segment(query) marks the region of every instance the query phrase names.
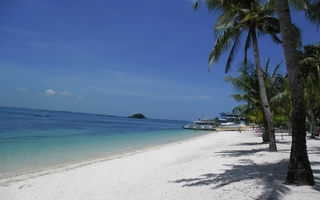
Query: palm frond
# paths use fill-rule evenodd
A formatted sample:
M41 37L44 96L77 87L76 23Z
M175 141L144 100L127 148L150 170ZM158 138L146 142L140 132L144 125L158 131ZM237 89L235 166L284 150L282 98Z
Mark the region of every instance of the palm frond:
M261 10L264 10L266 14L273 15L276 11L276 1L274 0L269 0L267 1L263 4L261 6Z
M231 45L232 41L233 42L232 47L234 54L236 50L239 42L240 42L240 37L241 33L239 33L239 30L231 29L233 28L229 28L223 32L218 38L215 43L214 48L210 55L209 56L208 67L209 73L212 64L217 62L222 53L223 53L228 50ZM231 56L233 56L232 53Z
M309 0L289 0L290 5L295 9L298 10L302 10L307 9L311 5Z
M273 71L273 72L271 76L273 77L277 75L278 74L280 73L278 73L280 68L283 61L280 61L276 66Z
M244 53L245 53L244 56L244 61L243 61L246 66L247 63L247 59L248 61L247 56L247 50L251 47L252 41L251 40L251 36L252 35L248 34L245 42Z
M231 64L234 59L234 57L240 45L241 39L241 35L242 31L241 31L235 36L233 45L230 51L227 61L225 69L225 73L228 73L229 69L230 71Z
M302 47L302 43L301 38L302 38L301 36L301 32L302 32L300 28L294 24L292 24L293 29L293 33L295 36L296 40L296 44L298 48L301 48Z

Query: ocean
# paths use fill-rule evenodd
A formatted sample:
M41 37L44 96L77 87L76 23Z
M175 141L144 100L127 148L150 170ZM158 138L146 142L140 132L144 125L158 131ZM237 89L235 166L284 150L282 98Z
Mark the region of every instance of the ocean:
M35 109L19 108L0 107L0 177L6 176L20 172L39 169L91 159L105 157L125 151L133 151L145 148L188 139L208 132L185 130L180 127L190 122L186 121L157 119L137 119L124 117L60 111L39 110Z

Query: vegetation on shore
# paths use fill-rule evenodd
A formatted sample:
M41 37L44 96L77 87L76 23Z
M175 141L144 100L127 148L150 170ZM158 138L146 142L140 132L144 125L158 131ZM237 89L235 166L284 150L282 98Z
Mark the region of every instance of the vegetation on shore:
M139 113L138 114L134 114L130 116L127 117L129 118L134 118L147 119L143 114Z
M300 44L300 30L295 28L291 20L289 2L295 9L304 11L308 20L320 27L320 16L319 12L320 4L320 0L300 1L274 0L259 1L261 0L197 0L193 6L195 9L199 7L201 3L205 3L209 10L219 14L215 27L215 34L217 38L212 52L209 57L209 69L213 62L217 62L222 53L230 49L230 51L226 66L227 73L234 58L234 55L240 45L241 37L245 31L248 33L245 42L245 47L244 66L247 66L247 51L251 46L253 49L255 62L255 73L250 73L257 81L259 88L255 88L255 94L250 94L250 90L241 91L249 95L253 99L241 98L253 107L251 108L252 114L260 115L269 133L269 151L277 151L274 134L274 120L288 118L288 123L292 128L292 145L286 181L287 184L306 185L315 185L313 174L308 157L306 143L306 115L311 116L309 121L315 128L319 124L320 114L319 96L320 90L319 53L318 44L309 48L305 47L305 51L300 58L300 63L297 49ZM267 70L263 71L260 65L260 60L257 37L263 35L271 35L272 39L277 43L282 43L286 60L287 74L280 85L278 93L271 94L272 88L268 87L268 74ZM286 109L282 112L271 112L272 109L277 111L277 104L272 104L271 101L277 101L282 103ZM278 19L273 16L277 11ZM277 37L281 31L281 40ZM234 81L235 88L239 88ZM235 96L238 101L242 99Z

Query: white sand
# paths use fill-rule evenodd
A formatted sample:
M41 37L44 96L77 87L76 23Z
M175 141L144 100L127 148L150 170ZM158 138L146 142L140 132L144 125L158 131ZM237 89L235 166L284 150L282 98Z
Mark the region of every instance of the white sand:
M240 134L236 132L220 132L210 134L191 140L138 152L95 161L90 163L73 165L16 176L0 180L0 199L4 200L23 199L57 199L61 200L70 199L89 199L114 200L121 199L125 200L188 199L202 200L221 199L298 199L309 200L320 199L320 139L307 140L309 156L316 182L316 186L290 186L282 184L285 179L289 157L291 137L285 134L283 141L281 136L277 136L277 145L279 152L271 153L267 151L268 144L261 144L261 137L251 131L244 131Z

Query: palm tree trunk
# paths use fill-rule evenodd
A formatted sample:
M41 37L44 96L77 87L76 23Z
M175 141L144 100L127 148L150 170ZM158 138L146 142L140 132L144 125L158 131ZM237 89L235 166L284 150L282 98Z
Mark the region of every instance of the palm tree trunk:
M274 125L272 120L272 116L269 105L267 97L266 89L264 80L264 76L260 63L260 59L256 34L255 30L253 29L252 28L251 33L251 34L253 42L253 47L255 60L257 77L258 77L259 86L260 94L262 105L267 123L269 132L269 151L273 151L271 152L277 151L277 149L275 137Z
M264 118L263 116L263 125L264 129L262 135L262 137L263 143L267 143L268 142L269 144L270 139L268 126L267 121L265 117L264 111L262 110Z
M312 128L311 133L311 138L315 138L315 136L317 133L316 123L315 120L313 108L313 103L310 97L309 102L310 109L309 107L310 111L311 123Z
M313 174L308 157L307 151L306 140L306 129L305 125L306 121L306 114L305 107L303 86L301 81L298 61L298 57L296 49L295 39L292 28L292 23L288 4L288 0L276 0L277 13L279 18L283 46L286 62L287 71L290 85L291 94L293 110L292 115L292 142L290 158L286 180L286 183L290 184L307 185L315 185Z
M270 137L268 125L266 119L265 121L265 116L263 121L264 129L262 135L262 139L264 143L266 143L270 141Z

